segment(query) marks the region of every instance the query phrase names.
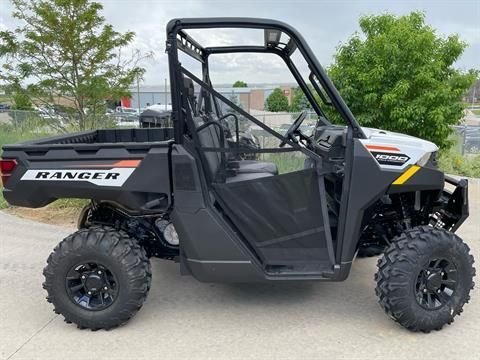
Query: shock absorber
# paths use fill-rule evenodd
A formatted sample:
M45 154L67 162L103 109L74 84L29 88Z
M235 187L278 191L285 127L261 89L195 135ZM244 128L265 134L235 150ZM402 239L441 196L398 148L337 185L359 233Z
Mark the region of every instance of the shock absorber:
M405 206L404 196L406 195L401 194L399 197L400 208L402 217L402 221L404 229L405 230L409 229L412 227L411 223L410 212L406 205Z

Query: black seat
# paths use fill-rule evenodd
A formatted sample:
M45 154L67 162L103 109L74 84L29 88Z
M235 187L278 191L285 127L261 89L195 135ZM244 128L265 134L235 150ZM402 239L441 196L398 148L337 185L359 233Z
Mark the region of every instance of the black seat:
M277 175L278 171L277 167L274 163L251 160L227 161L226 153L210 151L204 152L207 163L213 177L215 177L222 166L227 178L227 182L241 181L261 177ZM228 143L224 129L220 122L213 120L209 120L205 117L199 116L196 111L196 100L194 94L194 88L193 81L188 78L184 78L184 86L188 104L192 113L193 120L197 129L203 126L197 133L202 147L211 148L228 148Z
M226 154L218 152L219 153L214 153L221 162L223 154L224 156L224 164L227 170L236 174L253 174L258 173L260 174L267 173L271 175L278 175L278 169L275 163L264 162L253 160L226 160ZM228 148L228 143L223 128L217 121L215 125L209 126L210 134L213 138L213 142L219 146L215 147L221 147ZM245 179L248 179L246 175Z
M215 180L220 170L225 170L225 181L228 183L250 180L257 178L265 177L275 175L269 172L255 171L242 173L228 167L228 164L225 159L226 158L225 153L210 151L205 151L204 154L210 173ZM207 148L218 148L225 147L225 140L222 135L223 131L218 123L211 121L203 124L203 119L197 116L194 120L196 124L201 124L197 133L199 141L202 147Z
M184 77L183 82L184 80L184 85L187 101L191 111L192 111L193 115L191 116L196 116L197 109L196 108L196 99L194 91L194 85L192 80Z

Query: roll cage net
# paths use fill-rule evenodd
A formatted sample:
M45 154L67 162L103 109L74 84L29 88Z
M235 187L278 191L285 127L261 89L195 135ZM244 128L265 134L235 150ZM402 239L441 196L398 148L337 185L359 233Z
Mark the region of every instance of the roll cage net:
M171 20L167 26L167 51L169 58L170 77L172 92L173 120L177 120L176 109L180 109L181 101L178 91L182 76L178 59L178 50L199 61L202 65L202 82L211 85L209 77L208 57L213 54L242 53L272 53L281 57L285 63L307 99L312 109L317 114L319 125L329 125L329 122L317 99L325 106L332 105L352 131L352 137L361 138L366 138L358 123L344 102L306 42L298 31L286 24L275 20L248 18L185 18ZM186 30L204 30L207 29L258 29L263 31L263 45L224 46L204 47L188 34ZM303 77L291 58L294 53L300 54L307 64L309 75ZM176 140L181 141L181 132L184 124L180 124L180 130L176 132Z
M254 159L256 154L273 154L299 151L312 156L317 155L293 142L289 141L286 147L279 148L278 143L285 138L284 136L253 116L225 96L214 89L185 68L180 67L184 83L184 89L182 99L182 112L186 120L187 133L194 141L202 157L202 161L207 167L206 171L212 182L224 182L228 175L230 162L244 158L250 158L247 154L252 154ZM241 135L253 128L264 133L269 140L261 146L241 143ZM197 96L192 96L192 92L189 88L190 80L196 90ZM216 166L211 163L216 162ZM276 144L274 139L278 140Z
M198 150L207 180L207 185L217 194L216 201L236 228L265 265L269 267L303 264L307 262L316 263L320 261L334 263L334 248L327 205L324 177L327 172L318 167L303 168L302 157L302 169L277 176L255 177L244 179L249 181L228 182L235 177L236 168L231 166L237 162L239 155L264 153L271 154L300 151L321 160L316 154L291 142L283 149L268 143L266 147L253 148L244 146L240 141L240 134L255 125L279 142L284 139L282 135L260 121L186 69L180 66L183 82L182 110L187 120L187 135L193 138ZM195 86L197 94L202 96L195 96Z

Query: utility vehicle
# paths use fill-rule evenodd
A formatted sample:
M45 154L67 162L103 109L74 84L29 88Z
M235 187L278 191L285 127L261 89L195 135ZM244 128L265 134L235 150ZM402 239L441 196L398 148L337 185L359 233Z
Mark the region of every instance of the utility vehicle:
M46 262L44 287L55 311L82 328L109 329L125 323L141 308L149 290L152 278L149 257L179 261L181 273L205 282L312 281L344 281L360 248L384 253L378 264L376 292L381 306L396 321L410 330L427 332L452 322L468 300L474 277L473 259L466 244L454 233L468 216L468 182L447 177L437 167L435 157L438 149L434 144L414 137L361 127L331 82L302 36L287 24L275 20L243 18L189 18L171 20L167 26L166 51L168 55L171 87L173 128L121 129L93 130L5 146L1 166L5 198L10 204L28 207L40 207L60 198L86 198L92 201L80 214L79 230L60 242ZM299 130L307 115L301 112L283 135L218 92L211 81L209 61L218 54L273 54L281 59L294 77L316 115L317 121L313 134L306 134ZM221 31L226 28L253 29L261 34L262 43L255 45L201 46L192 36L192 32L210 29ZM242 146L239 140L240 125L246 122L272 139L260 147ZM302 160L302 168L292 171L281 170L272 160L276 157ZM237 154L254 154L257 160L244 160ZM201 71L195 75L188 63L200 65ZM302 68L294 62L296 56L308 65Z

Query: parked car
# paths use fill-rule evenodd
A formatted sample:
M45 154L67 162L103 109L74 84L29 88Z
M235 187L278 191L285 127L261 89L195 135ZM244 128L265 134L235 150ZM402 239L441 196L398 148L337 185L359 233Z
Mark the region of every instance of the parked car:
M171 121L171 110L169 111L162 110L162 108L158 105L154 105L148 107L140 113L140 127L145 128L151 128L155 127L160 128L169 126Z
M10 110L10 106L9 104L1 103L0 104L0 112L4 112Z
M114 117L116 126L123 127L139 127L139 109L130 108L118 106L115 110L115 112L109 114Z
M139 115L140 113L139 109L126 107L118 106L120 107L116 107L115 112L116 113L128 114L135 115Z

